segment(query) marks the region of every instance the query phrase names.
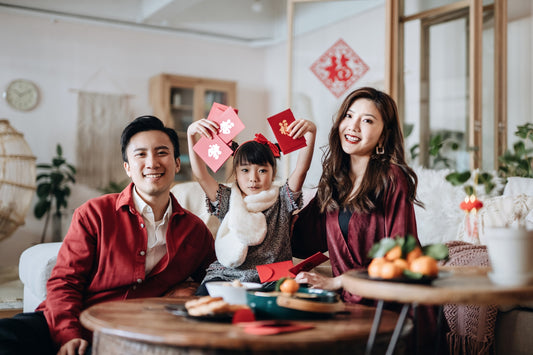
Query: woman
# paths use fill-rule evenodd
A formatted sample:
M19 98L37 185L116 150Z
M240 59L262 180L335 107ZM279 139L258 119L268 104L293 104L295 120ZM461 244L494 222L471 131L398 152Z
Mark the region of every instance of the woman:
M390 96L373 88L365 87L351 92L342 103L329 134L329 143L323 161L323 172L318 185L317 195L299 214L294 226L292 243L294 256L304 258L316 252L329 250L333 279L315 273L303 272L297 275L296 280L301 283L307 283L314 287L331 290L341 290L341 276L346 270L366 268L370 261L368 253L373 244L384 238L411 235L417 237L414 203L421 204L416 198L417 176L405 161L403 139L396 104ZM347 302L361 302L361 297L343 291L343 299Z

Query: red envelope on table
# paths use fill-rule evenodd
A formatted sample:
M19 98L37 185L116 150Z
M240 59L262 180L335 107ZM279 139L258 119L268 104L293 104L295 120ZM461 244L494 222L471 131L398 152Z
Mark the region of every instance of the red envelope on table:
M292 276L296 276L299 272L304 271L309 271L313 269L315 267L330 259L327 256L320 252L318 252L313 255L312 256L307 258L288 270L292 273Z
M219 115L216 115L211 119L219 124L219 128L218 135L225 143L229 144L245 127L244 125L233 108L227 107L223 113Z
M289 269L293 267L293 262L290 260L286 261L256 266L260 279L261 283L278 280L284 277L290 277L291 275Z
M216 120L216 117L221 115L229 106L224 105L216 102L213 102L212 106L209 113L207 117L207 119L214 121ZM235 113L239 113L237 109L233 109Z
M282 152L286 154L306 146L306 142L304 136L297 139L294 139L288 135L287 128L295 119L290 108L267 119L280 146Z
M218 170L224 163L232 154L233 152L229 146L218 136L214 136L212 140L204 136L194 145L193 149L211 169L213 172L217 172Z

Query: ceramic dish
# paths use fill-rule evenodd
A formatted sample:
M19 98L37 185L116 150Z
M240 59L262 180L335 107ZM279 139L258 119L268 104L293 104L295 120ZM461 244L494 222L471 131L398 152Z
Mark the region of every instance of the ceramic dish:
M339 299L339 295L334 292L317 289L301 288L294 296L288 296L279 292L247 291L247 303L258 319L316 319L331 318L337 313L344 310L344 305Z
M165 309L169 312L175 315L181 316L190 319L201 321L218 322L222 322L224 323L232 321L233 315L232 313L218 313L209 315L197 316L191 316L188 312L184 305L185 304L169 304L165 305Z
M261 284L257 283L247 282L240 282L236 285L234 282L215 281L211 282L207 282L205 285L211 297L222 297L227 303L232 304L247 304L246 291L250 289L257 289L261 288Z
M418 279L414 278L410 278L406 276L402 276L397 278L388 279L373 277L369 277L367 270L359 270L355 276L366 279L378 281L393 282L405 283L414 284L423 284L428 285L438 278L448 277L452 273L445 271L440 271L438 276L428 277L430 276L423 276Z

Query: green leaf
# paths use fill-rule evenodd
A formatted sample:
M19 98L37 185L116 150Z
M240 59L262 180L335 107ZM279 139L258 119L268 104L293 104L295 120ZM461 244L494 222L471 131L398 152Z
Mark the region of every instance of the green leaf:
M41 183L43 184L39 184L36 189L36 193L39 198L48 197L50 193L51 189L51 184L49 183Z
M404 275L409 278L412 279L418 280L423 278L424 275L420 273L414 272L407 269L404 269L403 272Z
M402 248L402 255L406 255L417 247L418 245L417 239L413 236L412 235L408 235Z
M384 238L379 241L379 242L374 244L369 252L368 256L371 258L375 258L382 257L391 249L395 246L397 245L397 240L392 238Z
M432 244L424 246L422 249L424 255L427 255L437 260L443 260L447 258L448 258L449 252L448 248L445 244L441 244L440 243L436 244Z
M275 291L280 292L280 287L283 282L287 279L289 278L287 277L283 277L279 279L278 279L275 285Z
M470 171L465 171L461 173L458 172L454 172L447 175L446 175L445 179L455 186L459 186L463 184L470 179L471 175Z
M51 205L49 201L45 200L39 200L36 204L34 208L34 215L37 219L41 219L47 212L49 210Z
M464 188L465 193L469 196L473 194L474 194L474 190L473 186L469 185L465 185Z

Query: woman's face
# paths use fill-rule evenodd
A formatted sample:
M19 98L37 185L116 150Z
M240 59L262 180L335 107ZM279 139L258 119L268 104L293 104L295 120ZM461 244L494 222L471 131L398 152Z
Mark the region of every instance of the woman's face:
M381 115L372 100L361 98L354 101L348 110L345 116L340 123L339 128L339 135L343 151L353 157L370 157L375 151L376 146L380 143L380 138L384 128L384 123Z

